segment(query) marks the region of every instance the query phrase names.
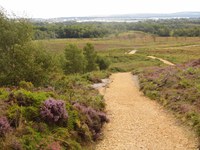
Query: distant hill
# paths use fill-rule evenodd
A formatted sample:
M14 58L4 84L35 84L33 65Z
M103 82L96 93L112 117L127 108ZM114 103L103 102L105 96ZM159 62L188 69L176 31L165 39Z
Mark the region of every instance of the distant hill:
M159 19L163 19L186 18L200 18L200 12L178 12L178 13L160 14L153 13L149 14L148 13L140 14L128 14L120 15L102 16L96 16L78 17L62 17L45 19L39 18L33 18L32 21L41 22L64 22L68 21L83 22L136 22L142 20L151 19L155 19L155 20Z

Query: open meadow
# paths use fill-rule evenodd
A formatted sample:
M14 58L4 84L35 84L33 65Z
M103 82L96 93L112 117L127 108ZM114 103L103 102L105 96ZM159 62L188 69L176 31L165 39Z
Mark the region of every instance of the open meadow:
M130 71L139 70L145 67L152 66L160 66L164 65L160 61L151 59L145 56L150 56L150 55L162 58L172 62L174 64L186 62L193 59L199 58L200 52L199 47L200 49L200 37L160 37L146 33L136 31L131 32L121 33L117 35L112 35L108 37L103 38L77 39L58 39L40 40L34 42L40 43L48 50L56 54L62 53L65 49L66 45L71 43L76 44L81 48L87 43L93 44L96 51L101 55L108 57L111 61L110 70L115 71ZM132 50L138 50L134 55L127 55Z

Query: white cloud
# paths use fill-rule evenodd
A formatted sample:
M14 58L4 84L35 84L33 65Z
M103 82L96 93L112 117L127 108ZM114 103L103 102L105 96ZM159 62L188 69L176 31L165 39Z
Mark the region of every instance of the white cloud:
M185 11L200 11L200 0L189 0L191 1L185 0L56 0L58 1L52 0L0 0L0 5L7 10L11 11L20 16L25 15L31 17L40 17L47 18L51 17L80 16L103 15L117 14L138 13L165 13Z

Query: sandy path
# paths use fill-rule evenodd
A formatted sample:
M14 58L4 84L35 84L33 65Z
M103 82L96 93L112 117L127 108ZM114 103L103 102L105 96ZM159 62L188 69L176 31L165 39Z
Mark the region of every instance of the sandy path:
M168 61L161 58L156 57L152 56L146 56L152 59L157 59L168 65L169 65L173 66L176 65Z
M156 102L144 97L138 89L134 83L133 76L129 73L116 73L111 76L112 82L107 89L101 89L100 92L104 94L107 106L107 110L110 118L110 123L105 125L104 134L103 140L98 143L95 150L141 150L139 149L148 150L194 150L196 146L197 139L195 138L194 134L179 125L171 115L164 112L162 108Z
M127 54L132 55L134 54L138 51L136 50L132 50Z

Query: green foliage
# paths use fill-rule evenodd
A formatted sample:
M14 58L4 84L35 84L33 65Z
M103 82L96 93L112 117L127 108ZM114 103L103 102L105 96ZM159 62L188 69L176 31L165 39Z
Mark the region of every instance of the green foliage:
M42 92L33 92L27 91L23 89L21 89L16 91L15 91L13 96L16 100L19 105L26 106L35 106L35 107L39 106L42 102L43 101L47 99L49 96L50 98L50 93Z
M75 128L78 122L80 122L80 119L77 111L76 110L67 111L70 113L68 113L69 117L67 127L69 130L75 130Z
M36 121L40 120L39 109L38 107L29 106L27 107L23 107L21 108L22 114L23 117L27 120L32 121Z
M0 28L1 28L0 35L0 69L1 67L0 74L0 85L18 85L19 82L24 80L25 81L34 83L34 85L40 85L45 83L48 79L49 72L52 67L52 60L49 54L36 45L32 44L31 40L32 32L32 27L26 20L20 19L15 19L17 20L7 18L5 15L0 15L0 23L1 21Z
M108 58L102 56L98 56L96 62L98 65L100 70L104 70L108 69L108 68L110 64L110 62Z
M34 85L30 82L22 81L19 82L19 87L23 88L24 89L30 90L33 89Z
M109 35L115 35L115 37L118 37L119 33L126 31L142 31L147 33L151 33L154 41L155 43L156 39L155 35L157 35L165 37L171 36L178 37L180 36L185 37L189 36L190 37L198 37L200 34L200 30L199 26L200 22L198 18L196 19L192 18L194 19L171 19L149 20L144 20L139 22L127 23L111 22L113 23L105 22L87 22L81 23L73 22L51 23L35 23L34 26L35 35L34 33L34 39L38 39L61 38L100 38L105 37ZM131 36L127 37L131 39Z
M27 134L23 135L21 138L21 143L23 144L23 148L25 149L34 150L39 150L41 148L40 143L42 141L42 137L40 133L35 131L34 129L28 126L23 130L27 130L26 131Z
M85 61L86 63L83 53L83 51L77 47L77 46L73 44L70 44L66 47L65 52L65 61L66 59L65 67L64 69L66 74L79 73L83 73L85 69Z
M84 54L85 57L87 62L86 65L86 71L88 72L92 71L97 70L97 66L96 62L97 58L97 54L94 49L94 47L91 43L87 43L85 47L83 48Z
M15 104L10 107L9 108L7 111L7 115L10 121L12 126L14 127L18 127L20 124L22 117L21 107Z
M6 89L2 88L0 88L0 100L4 100L8 97L9 93Z

